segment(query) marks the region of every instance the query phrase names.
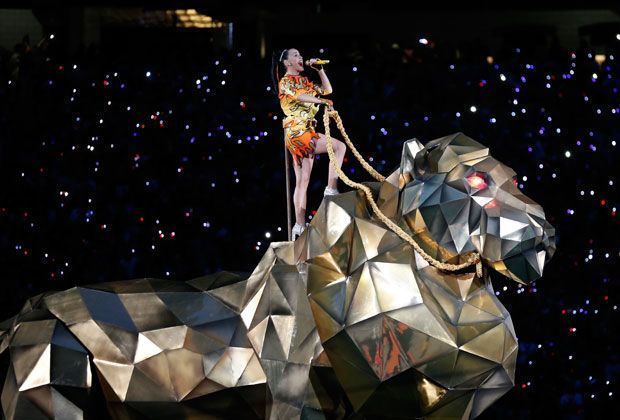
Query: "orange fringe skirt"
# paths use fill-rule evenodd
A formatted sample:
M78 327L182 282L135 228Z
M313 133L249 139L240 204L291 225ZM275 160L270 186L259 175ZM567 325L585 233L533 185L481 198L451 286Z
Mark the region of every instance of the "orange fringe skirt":
M319 136L314 129L317 123L315 119L305 121L293 120L283 122L286 146L294 159L297 165L301 166L301 162L303 158L313 157Z

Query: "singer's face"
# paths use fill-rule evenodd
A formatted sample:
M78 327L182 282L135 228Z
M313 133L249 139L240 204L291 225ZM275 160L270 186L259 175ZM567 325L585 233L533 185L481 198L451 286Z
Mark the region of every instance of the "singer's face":
M288 49L288 58L284 62L288 62L289 68L296 71L301 72L304 70L303 58L298 50L294 49Z

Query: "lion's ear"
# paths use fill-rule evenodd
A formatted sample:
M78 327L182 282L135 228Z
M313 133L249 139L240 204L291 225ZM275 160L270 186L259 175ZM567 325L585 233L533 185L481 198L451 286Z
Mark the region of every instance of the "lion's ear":
M413 171L415 177L420 178L429 171L430 163L430 152L438 147L440 145L436 144L425 148L419 151L416 155L414 160Z
M490 150L480 143L467 136L461 132L457 132L450 135L432 140L426 143L425 150L419 152L414 160L414 164L417 174L434 173L447 173L456 167L459 163L488 156Z
M445 141L446 137L442 138L436 139L427 142L423 149L422 149L415 155L414 162L414 173L416 177L421 177L430 171L433 172L437 172L437 162L441 157L446 146L447 145Z
M403 147L401 158L401 162L400 169L401 174L407 178L415 176L414 172L414 160L416 156L419 151L424 149L424 145L420 141L414 138L404 142Z
M421 178L428 170L428 158L429 150L425 149L421 149L418 153L413 161L413 173L416 178Z

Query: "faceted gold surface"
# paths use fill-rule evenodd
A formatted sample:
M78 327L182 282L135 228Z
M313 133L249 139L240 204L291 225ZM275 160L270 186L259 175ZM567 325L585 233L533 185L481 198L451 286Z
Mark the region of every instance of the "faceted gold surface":
M461 263L469 252L479 251L486 266L481 279L473 272L444 272L432 266L373 215L362 192L354 191L325 197L310 225L295 242L273 242L252 274L222 272L184 282L148 278L97 284L37 296L29 300L18 315L0 324L0 350L11 359L0 399L6 419L57 418L267 418L271 419L312 418L474 418L513 386L518 344L510 315L494 294L488 272L491 268L518 282L528 283L542 276L543 267L555 250L554 231L540 206L519 192L512 182L514 171L489 156L488 149L459 132L424 144L414 139L404 143L401 165L382 183L368 183L382 212L413 236L430 255L444 262ZM466 178L473 173L485 179L484 189L471 187Z
M9 348L11 363L2 394L2 405L6 418L69 417L97 416L97 410L107 410L113 418L284 418L299 417L305 406L319 410L308 377L311 362L322 350L307 301L305 281L296 268L293 242L273 243L251 275L245 277L235 273L223 272L191 280L185 283L158 279L143 279L106 283L69 289L28 303L17 317L3 324L2 346ZM101 405L85 404L71 387L83 391L84 395L100 393Z
M427 142L424 146L415 139L406 141L401 164L401 174L412 180L402 190L400 196L400 213L404 221L414 232L426 252L443 262L460 263L473 251L479 252L485 264L503 275L523 284L528 284L542 276L543 267L555 252L555 230L546 219L542 207L521 192L515 184L516 174L511 168L498 161L489 154L489 149L460 132ZM486 185L479 189L470 185L466 178L475 173L484 178Z

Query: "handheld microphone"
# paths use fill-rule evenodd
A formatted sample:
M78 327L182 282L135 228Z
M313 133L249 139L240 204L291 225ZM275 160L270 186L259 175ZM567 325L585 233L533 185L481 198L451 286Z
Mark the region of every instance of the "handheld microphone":
M322 65L327 64L331 61L330 60L318 59L317 59L314 64L318 65ZM308 65L310 65L310 60L306 60L305 64Z

